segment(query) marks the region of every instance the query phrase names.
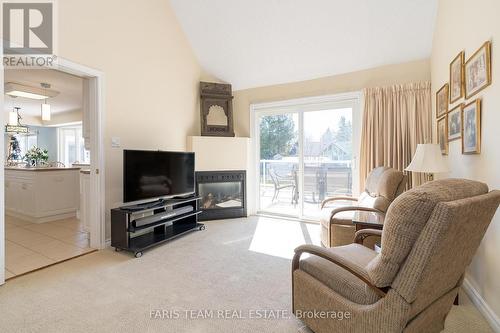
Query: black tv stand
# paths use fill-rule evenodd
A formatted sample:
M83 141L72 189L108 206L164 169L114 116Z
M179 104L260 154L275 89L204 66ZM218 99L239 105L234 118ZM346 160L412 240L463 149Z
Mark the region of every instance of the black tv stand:
M192 231L205 229L205 225L198 222L198 215L202 212L198 207L198 202L200 198L196 196L179 199L171 199L154 202L143 206L125 206L111 210L111 245L116 251L125 250L133 253L136 258L140 258L145 250ZM138 222L147 219L147 224Z
M127 206L120 207L120 209L131 211L138 211L156 207L161 206L165 203L166 200L164 199L158 199L158 200L150 202L139 204L135 205Z

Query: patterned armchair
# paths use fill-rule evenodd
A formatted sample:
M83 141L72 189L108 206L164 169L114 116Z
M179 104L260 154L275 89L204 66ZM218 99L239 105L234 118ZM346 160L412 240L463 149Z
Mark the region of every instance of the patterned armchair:
M380 255L365 246L354 243L349 245L331 248L306 245L296 248L292 266L293 304L294 313L307 313L311 311L336 311L350 314L349 319L312 316L303 316L302 320L316 333L329 332L440 332L444 327L444 322L462 283L466 268L470 263L500 203L500 191L488 192L487 184L461 179L445 179L426 183L399 196L390 206L387 212L383 231ZM358 231L357 239L373 232L369 229ZM300 259L302 253L311 253L310 257Z

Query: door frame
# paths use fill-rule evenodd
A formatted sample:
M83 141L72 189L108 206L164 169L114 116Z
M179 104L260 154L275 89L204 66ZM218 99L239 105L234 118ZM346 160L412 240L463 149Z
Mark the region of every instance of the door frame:
M56 70L90 80L91 84L91 88L89 93L90 133L90 152L91 156L90 175L90 190L89 197L91 201L90 208L90 246L97 249L102 249L106 247L105 234L105 165L103 137L105 108L105 80L104 73L98 70L71 61L62 57L58 57L58 62L57 66L46 68ZM0 285L5 284L5 245L4 192L4 168L0 167L0 201L2 204L0 206ZM0 135L0 166L4 165L5 160L4 151L4 135ZM3 92L0 97L0 109L2 113L0 120L5 125L4 98ZM4 69L3 64L0 64L0 91L4 92Z
M251 163L252 167L251 174L254 181L248 183L250 191L254 194L249 196L249 205L252 214L276 215L260 211L260 190L259 186L260 180L260 147L258 117L264 115L281 114L285 112L298 112L299 122L298 128L299 132L299 172L302 172L303 162L303 156L302 152L303 146L303 117L305 112L324 110L330 108L338 108L344 106L352 106L353 110L352 120L353 134L353 170L352 191L354 196L359 195L359 159L361 139L362 117L361 107L363 104L363 95L361 91L355 91L344 93L291 99L285 100L250 104L250 133L252 142L251 157ZM298 219L302 220L307 219L302 216L303 212L303 201L299 200L300 207ZM303 193L303 177L299 177L299 193Z

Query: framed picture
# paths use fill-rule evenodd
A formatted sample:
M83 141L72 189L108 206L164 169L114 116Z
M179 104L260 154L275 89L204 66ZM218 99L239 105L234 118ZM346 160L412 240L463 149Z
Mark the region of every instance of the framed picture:
M436 117L439 118L443 116L448 112L448 109L449 86L447 82L442 88L437 91L436 96Z
M447 116L448 118L448 141L452 141L461 138L462 130L462 116L463 104L460 104L449 112Z
M483 89L491 84L491 43L488 41L468 59L464 66L465 76L465 95L467 99L476 94Z
M449 90L450 98L450 103L453 103L458 100L464 96L464 72L463 68L464 64L464 53L462 50L455 58L450 64L450 80L449 84L450 84Z
M480 153L481 139L481 99L476 99L476 100L468 104L463 107L462 116L463 131L462 134L462 154L476 154Z
M440 146L441 152L444 156L448 154L448 137L447 128L448 130L447 121L447 115L445 115L445 116L437 120L437 131L438 141Z

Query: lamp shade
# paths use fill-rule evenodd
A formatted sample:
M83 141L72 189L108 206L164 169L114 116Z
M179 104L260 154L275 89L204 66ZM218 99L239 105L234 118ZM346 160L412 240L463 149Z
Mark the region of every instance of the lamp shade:
M449 171L448 167L442 155L439 144L418 144L415 154L411 162L405 170L407 171L427 173L444 173Z
M41 115L42 121L50 121L51 119L51 108L50 104L44 103L41 106Z

